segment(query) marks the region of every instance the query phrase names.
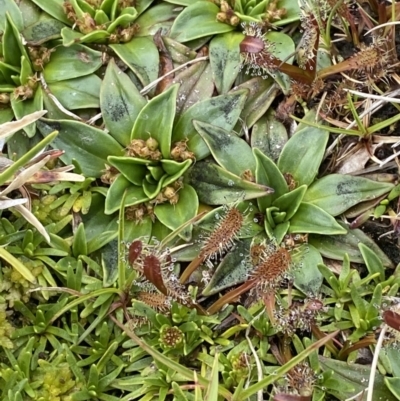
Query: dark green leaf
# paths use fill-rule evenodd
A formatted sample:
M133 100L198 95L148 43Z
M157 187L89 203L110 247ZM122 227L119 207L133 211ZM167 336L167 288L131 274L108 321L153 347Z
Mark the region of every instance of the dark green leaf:
M245 239L237 242L235 248L229 252L218 266L206 288L203 290L202 295L207 296L217 293L224 289L237 285L247 280L249 271L251 270L252 266L250 262L251 261L244 257L249 253L250 247L251 239Z
M170 32L170 36L174 39L181 42L185 42L203 37L232 31L234 27L217 21L216 17L219 11L219 7L209 2L197 2L184 9L175 20Z
M100 100L102 114L105 124L111 135L123 145L128 145L130 141L130 135L134 124L141 109L146 105L146 101L140 94L136 87L126 74L123 73L115 64L114 60L111 60L107 67L106 73L101 87Z
M252 199L267 195L271 192L271 188L253 183L243 179L223 169L214 163L208 162L197 162L188 174L189 181L198 194L200 202L212 205L218 205L236 202L240 200L245 200Z
M105 214L111 214L120 209L121 204L121 200L125 191L127 191L126 199L125 204L126 207L135 205L149 200L144 191L142 187L136 186L129 181L121 174L115 180L112 184L107 193L105 205Z
M163 203L158 205L154 208L154 212L160 222L172 230L174 230L189 220L196 216L198 207L198 198L196 192L192 186L186 184L177 194L179 198L177 205L172 205L168 202ZM191 234L191 227L189 227L181 232L180 236L186 240L190 240Z
M334 235L343 234L347 231L335 221L336 220L322 209L314 205L303 202L300 206L296 214L291 218L289 232L292 233L313 233L333 236Z
M326 145L330 135L327 131L309 126L305 124L300 124L294 135L288 141L283 149L278 162L278 167L283 174L287 173L291 174L297 185L310 185L314 180L318 172L325 150ZM310 120L315 118L315 112L311 111L306 115L305 119Z
M238 74L241 64L239 44L243 39L245 35L235 32L217 35L211 40L209 52L210 52L210 63L216 88L217 88L219 94L227 93L231 88Z
M98 70L102 64L101 53L82 45L77 44L67 48L60 46L55 48L56 50L51 56L50 62L45 66L43 74L47 83L56 82L80 77L91 74Z
M2 33L5 29L6 23L6 14L9 14L17 29L20 31L23 29L23 20L21 12L14 0L0 0L0 30Z
M274 193L267 197L262 197L257 200L260 210L264 212L266 208L270 207L274 201L289 191L287 184L285 179L274 162L260 150L258 148L254 148L253 151L256 161L256 169L255 173L256 181L259 184L269 186L274 189Z
M247 90L243 90L235 93L214 97L196 104L183 113L179 118L175 124L172 138L173 142L189 139L188 146L191 151L195 153L196 159L200 160L209 155L210 153L206 144L194 128L192 121L194 120L205 121L210 124L224 129L227 131L231 131L238 119L246 98Z
M154 81L158 77L159 59L159 54L156 46L150 37L136 37L126 44L121 44L109 45L124 62L138 77L142 85L145 86Z
M393 184L382 182L377 182L366 178L348 175L335 174L331 174L322 178L311 185L305 194L304 201L311 203L323 209L333 216L336 216L344 212L351 207L361 202L373 199L387 193L393 188Z
M99 100L101 80L97 75L92 74L79 78L77 78L64 81L55 82L48 85L51 92L60 102L66 109L72 110L90 108L99 108L100 104ZM104 112L103 117L104 119Z
M220 166L236 175L243 177L243 173L247 170L249 170L254 174L256 167L256 162L250 147L243 139L238 137L235 133L227 131L219 127L199 121L194 120L193 123L197 131L207 144L214 158Z
M343 235L328 236L324 235L311 235L309 238L309 243L316 247L323 256L326 257L337 260L343 260L344 255L347 253L350 259L350 261L358 263L365 263L361 253L357 244L362 243L373 251L381 260L384 266L393 268L393 264L390 260L374 241L360 230L359 229L349 230L344 224L340 224L346 229L347 233Z
M41 9L45 11L53 17L67 24L68 25L72 25L70 21L68 19L63 6L65 1L63 0L54 0L50 1L46 0L32 0L33 2L34 3L38 5Z
M176 101L176 97L178 89L178 85L174 85L164 92L150 100L148 104L143 107L138 116L132 130L131 139L141 139L146 140L151 137L158 141L160 151L165 158L170 158L172 127L175 115Z
M286 212L285 222L286 221L290 220L297 211L303 199L307 186L303 185L281 196L272 203L272 206L278 207L280 211Z
M319 252L311 245L306 244L301 246L294 254L293 259L295 265L294 276L294 285L305 294L309 295L316 296L320 293L320 289L323 281L323 277L317 266L323 263L323 260Z
M65 154L61 158L65 164L71 164L73 160L77 160L85 175L91 177L100 177L105 167L108 155L122 155L123 148L108 134L101 130L79 122L66 120L55 121L44 119L36 123L43 136L47 136L50 133L56 130L60 133L51 145L55 148L65 150Z

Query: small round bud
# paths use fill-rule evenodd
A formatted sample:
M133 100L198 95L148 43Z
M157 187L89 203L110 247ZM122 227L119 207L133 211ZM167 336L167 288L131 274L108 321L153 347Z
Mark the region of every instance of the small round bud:
M146 141L146 145L149 150L154 151L158 149L159 148L159 144L157 140L151 137Z

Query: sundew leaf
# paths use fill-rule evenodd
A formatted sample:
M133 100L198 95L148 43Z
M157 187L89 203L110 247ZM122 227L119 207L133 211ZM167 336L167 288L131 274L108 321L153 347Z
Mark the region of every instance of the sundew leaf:
M177 194L179 197L177 204L173 205L168 202L163 203L158 205L154 208L154 212L160 222L173 231L189 220L196 216L199 202L196 192L192 186L186 184ZM191 237L191 227L188 227L179 234L185 240L189 241Z
M46 0L32 0L32 2L39 6L39 7L53 17L62 22L68 25L72 25L71 21L68 19L63 7L65 0L54 0L50 1Z
M362 230L356 229L350 230L343 224L340 225L346 229L346 234L342 235L326 236L328 235L316 235L314 234L309 236L309 243L316 247L321 254L325 257L337 260L343 260L344 255L347 253L351 262L366 264L359 248L359 243L362 243L373 251L379 258L382 262L384 266L393 268L394 267L392 262L373 240L365 234Z
M230 25L216 21L216 17L219 11L219 7L212 3L208 2L197 2L189 6L182 11L175 20L170 32L170 36L174 39L180 42L185 42L203 37L233 31L234 27Z
M131 139L139 139L146 140L151 137L158 141L159 148L164 158L170 158L172 128L175 115L176 105L176 97L178 89L178 85L173 85L164 92L150 100L143 108L138 115L132 130Z
M290 220L289 233L313 233L327 235L336 235L345 234L346 230L336 222L334 218L322 209L314 205L302 202L295 215Z
M48 85L51 92L60 102L66 109L71 110L90 108L99 108L100 104L99 96L100 92L101 80L97 75L92 74L83 77L62 81L52 83ZM104 119L104 112L103 117Z
M77 44L69 47L65 47L59 46L51 56L50 62L45 67L43 73L45 79L47 83L56 82L80 77L94 73L102 64L101 53L83 45Z
M374 199L389 192L394 188L394 184L374 181L366 178L356 176L336 174L330 174L318 180L309 187L304 197L304 201L315 205L323 209L333 216L337 216L352 207L364 201Z
M194 152L197 160L201 160L210 154L209 148L197 132L193 125L193 120L205 121L208 123L222 128L227 131L231 131L236 123L239 117L245 101L248 91L242 90L234 93L219 96L211 98L195 104L184 112L178 119L174 127L172 138L173 142L184 140L188 140L188 146L191 151Z
M197 131L206 142L214 158L218 163L222 167L236 175L242 176L245 171L249 170L254 174L256 167L256 162L250 147L245 141L244 139L238 137L235 133L229 132L219 127L199 121L194 120L193 123Z
M59 158L66 164L71 164L74 159L78 162L84 175L90 177L100 177L107 163L107 157L110 155L123 155L123 147L110 135L101 130L77 121L61 120L56 121L44 119L37 122L37 126L42 135L45 136L54 131L59 131L59 136L52 142L52 147L65 150L65 153Z
M150 37L134 37L130 42L123 44L115 44L109 45L124 62L136 75L139 79L141 84L145 86L157 79L158 75L159 61L159 54L156 46Z
M239 46L244 37L243 34L235 32L230 32L216 36L211 40L209 52L210 52L210 63L216 88L220 94L227 93L231 88L239 72L241 63Z
M325 150L329 137L329 133L324 130L301 124L298 128L293 136L289 140L284 147L278 161L278 167L283 174L288 173L292 176L297 185L310 185L314 180L318 172ZM310 111L305 117L306 120L311 120L315 118L315 111Z
M130 135L136 119L140 111L146 104L145 98L141 96L137 88L125 73L118 68L112 59L108 65L101 87L100 96L100 106L105 124L111 135L120 143L126 147L130 141Z
M247 200L256 198L270 194L273 190L267 186L259 185L243 179L229 172L215 164L210 162L197 162L188 173L188 180L195 189L199 197L199 201L211 205L219 205L233 203L242 200Z

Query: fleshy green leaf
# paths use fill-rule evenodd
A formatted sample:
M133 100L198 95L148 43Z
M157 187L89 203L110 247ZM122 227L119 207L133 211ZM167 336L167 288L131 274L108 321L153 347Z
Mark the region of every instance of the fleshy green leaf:
M8 13L15 25L20 32L23 28L23 20L21 12L14 0L0 0L0 31L4 33L6 22L6 14Z
M196 192L192 186L186 184L178 193L179 199L177 205L172 205L168 202L163 203L158 205L154 208L154 212L160 222L172 230L174 230L189 220L196 216L198 207L198 198ZM180 236L186 240L190 240L191 234L191 227L189 227L180 233Z
M132 206L149 200L149 199L144 192L142 187L136 186L129 181L121 174L114 181L111 186L108 190L106 198L105 207L105 214L109 214L113 213L119 209L121 205L121 200L123 195L126 190L127 192L125 203L125 207Z
M99 99L101 80L97 75L93 74L82 77L64 81L55 82L48 85L51 92L60 102L66 109L72 110L90 108L99 108L100 104ZM104 119L104 112L103 117Z
M76 121L64 120L55 121L44 119L36 123L42 135L45 136L54 131L59 131L58 137L53 141L52 146L56 149L61 149L65 150L65 154L60 157L65 164L71 164L73 160L77 160L85 176L94 177L100 177L107 163L107 157L110 155L122 155L123 151L122 146L108 134L101 130L85 124Z
M28 99L23 101L20 99L15 99L13 95L11 98L11 104L14 114L17 119L21 119L25 116L35 112L43 110L43 92L41 87L38 87L34 95L33 99ZM23 129L30 139L36 134L36 123L32 123L24 127Z
M158 141L160 151L165 158L170 158L172 126L175 114L178 85L174 85L164 92L150 100L148 104L146 104L140 112L133 127L131 135L131 139L141 139L146 140L151 137Z
M297 211L302 201L307 188L307 186L303 185L281 196L272 203L272 206L278 207L281 212L286 212L285 222L286 221L290 220Z
M148 172L147 167L151 163L148 161L131 157L127 157L109 156L107 159L109 164L113 166L132 183L135 185L140 186L142 185L143 180Z
M233 286L242 283L247 280L249 271L251 270L252 266L249 260L244 257L249 253L250 247L251 239L239 240L234 249L229 252L218 266L206 288L203 290L202 295L207 296L220 292L222 290Z
M318 172L325 150L326 145L330 135L327 131L309 126L305 124L300 124L294 135L289 140L283 149L278 161L278 166L282 174L289 173L298 185L310 185L314 180ZM305 119L310 120L315 118L315 112L311 111L306 115Z
M267 197L262 197L257 200L259 208L263 211L270 206L271 206L272 202L288 192L289 190L285 179L274 162L260 150L254 147L253 151L256 161L256 169L255 173L256 181L259 184L269 186L274 189L274 193Z
M216 88L220 94L227 93L231 88L239 72L241 63L239 46L244 37L243 33L231 32L229 33L223 34L216 36L211 40L209 52L210 52L210 63Z
M100 96L100 101L103 119L107 128L113 137L123 145L128 145L130 141L130 135L134 124L140 111L146 104L146 100L140 95L139 91L127 75L120 70L115 64L114 60L111 60L107 67L106 73L101 87Z
M207 144L214 158L218 163L222 167L236 175L243 176L244 171L249 170L253 173L255 172L256 162L250 147L243 139L238 137L235 133L229 132L219 127L198 121L193 121L194 126L198 132Z
M7 14L4 32L2 37L3 57L3 61L6 63L19 68L21 63L21 57L24 56L29 61L29 57L22 43L21 36L17 28L14 23L9 14Z
M315 205L323 209L332 215L336 216L344 212L353 206L361 202L373 199L389 192L394 187L391 183L377 182L366 178L348 175L334 174L330 174L320 179L310 186L305 195L304 201Z
M384 266L393 268L393 264L390 260L374 241L360 230L358 229L348 230L344 224L341 225L346 229L346 235L340 235L331 236L323 235L309 235L309 243L316 247L321 254L325 257L337 260L343 260L344 255L347 253L349 257L350 261L357 263L365 263L365 262L359 249L359 243L362 243L373 251L379 258L382 262Z
M140 28L136 36L144 37L145 36L154 35L160 28L164 31L168 31L172 25L173 22L182 10L171 4L162 3L151 7L138 18L136 22Z
M375 277L375 281L378 285L378 283L384 281L385 277L385 270L383 266L382 262L374 252L367 246L360 242L358 245L361 253L365 261L367 267L370 274L379 273L379 277Z
M55 48L55 52L51 56L50 62L45 66L43 74L47 83L56 82L80 77L91 74L98 70L102 64L101 53L82 45L77 44L67 48L60 46Z
M256 198L267 195L273 191L269 187L257 184L244 180L213 163L209 162L197 162L187 175L190 183L195 189L198 194L200 202L212 205L218 205L236 202L239 200L247 200Z
M285 127L281 122L277 120L273 112L268 112L267 114L260 118L254 126L253 126L251 138L251 144L252 148L258 148L263 153L269 157L272 161L277 162L281 151L288 139L288 135Z
M71 21L68 19L63 7L65 0L54 0L50 1L46 0L31 0L33 1L33 3L37 4L40 8L58 20L63 22L68 25L71 25Z
M294 216L291 218L289 232L292 233L313 233L327 235L334 235L345 234L346 230L336 222L336 220L322 209L314 205L303 202Z
M143 86L145 86L157 79L158 75L159 61L159 54L156 46L150 37L135 37L130 42L123 44L119 44L109 45L124 62L137 76Z
M320 288L323 281L323 277L317 266L323 263L323 259L317 249L312 246L307 244L308 245L302 245L294 254L293 258L296 268L294 271L294 285L305 294L309 295L316 296L320 293Z
M262 117L269 108L279 92L279 88L270 77L268 80L261 77L255 77L241 84L233 89L230 93L234 93L239 90L247 89L249 92L246 102L241 114L241 118L249 129ZM243 127L238 122L236 129L239 130Z
M177 99L177 114L178 116L197 103L211 98L214 91L214 84L211 75L211 69L210 64L206 61L201 61L193 64L176 75L172 83L180 83Z
M170 32L170 36L174 39L180 42L184 42L208 36L232 31L235 27L217 21L216 17L219 11L219 7L209 2L197 2L184 9L175 20Z
M35 45L39 45L50 40L57 39L61 37L60 33L61 29L65 27L64 23L58 21L46 14L42 14L39 20L33 24L26 27L22 33L25 39L30 42L34 43Z
M194 128L192 121L194 120L205 121L210 124L224 129L231 132L238 119L246 98L247 90L243 90L232 94L217 96L195 104L181 115L175 125L172 138L174 142L188 139L188 146L191 151L194 152L197 160L202 159L210 154L209 148Z
M350 364L347 362L340 361L325 357L319 355L319 362L323 371L327 371L331 370L335 373L324 384L328 393L342 400L352 398L365 391L368 386L371 366L356 364ZM396 398L389 392L384 383L384 377L378 372L375 373L374 390L374 400L380 400L395 401Z

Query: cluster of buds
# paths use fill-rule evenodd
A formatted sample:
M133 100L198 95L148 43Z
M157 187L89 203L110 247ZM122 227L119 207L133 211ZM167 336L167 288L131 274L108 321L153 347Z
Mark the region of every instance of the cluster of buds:
M278 5L279 0L271 0L273 1L269 2L266 10L266 14L264 18L265 22L273 22L281 20L287 13L287 12L286 8L279 8Z
M151 137L145 141L141 139L136 139L132 140L130 144L127 146L127 150L126 152L127 156L132 157L136 157L144 159L149 160L157 161L162 159L162 155L159 149L159 145L157 140Z
M152 222L155 222L156 217L154 213L154 205L149 202L144 202L139 204L131 206L125 208L125 218L129 221L133 221L137 224L138 224L142 223L144 218L147 216L151 217Z
M137 34L140 28L138 24L133 24L125 28L121 27L117 28L114 33L112 33L108 39L108 42L111 44L125 43L130 42L133 37Z
M187 141L188 140L184 140L182 141L176 142L173 146L171 150L171 158L175 160L176 161L184 161L190 159L195 161L195 157L194 153L188 150Z
M221 0L220 3L220 11L217 15L217 20L224 23L228 24L232 26L236 26L240 24L240 19L235 13L227 1L223 0Z
M183 186L182 180L178 178L178 180L174 182L170 185L163 188L161 192L154 199L150 201L150 205L154 205L161 204L165 202L168 202L173 205L177 204L179 200L179 191Z
M43 70L45 65L49 63L51 57L51 53L55 51L55 49L49 49L43 46L29 46L28 49L30 59L34 70L39 72Z
M106 184L112 184L120 173L119 172L116 168L112 166L106 165L102 175L101 177L101 181Z
M161 347L165 350L177 349L183 347L185 338L184 334L178 327L167 325L163 325L160 330L160 335L159 339Z
M31 76L33 77L29 77L27 83L24 85L18 86L18 87L14 89L13 96L14 94L15 99L19 99L23 101L28 99L32 99L33 98L38 85L38 78L35 76Z

